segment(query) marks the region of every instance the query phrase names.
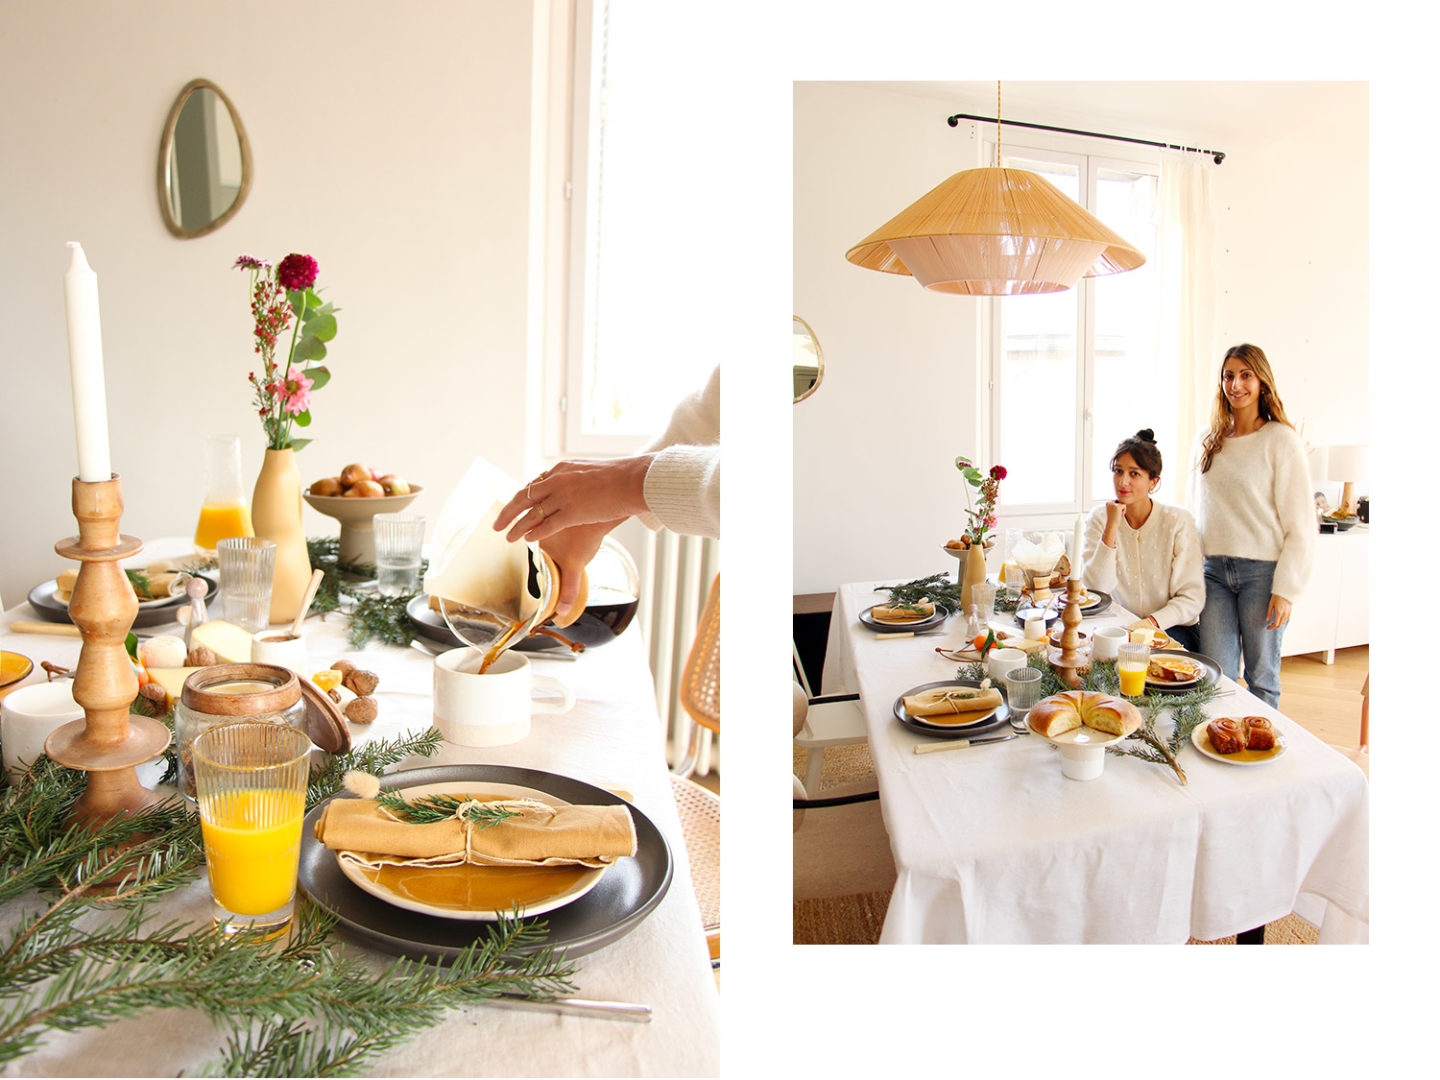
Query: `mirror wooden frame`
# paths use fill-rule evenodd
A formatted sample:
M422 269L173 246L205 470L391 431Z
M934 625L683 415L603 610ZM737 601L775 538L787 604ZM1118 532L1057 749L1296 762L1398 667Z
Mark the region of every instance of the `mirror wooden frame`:
M171 108L162 133L157 173L157 186L162 218L169 232L178 238L195 238L213 232L234 217L246 200L253 180L253 166L249 140L237 110L226 94L210 80L197 78L188 82L180 92ZM201 89L208 89L214 92L226 107L237 136L241 158L241 183L233 203L214 220L199 228L185 228L174 216L170 195L170 163L176 127L182 110L190 96Z
M811 386L802 393L797 395L792 392L793 403L799 403L815 393L824 377L824 357L818 338L813 329L802 317L794 314L792 324L792 340L795 324L802 326L808 335L815 349L817 367L815 379Z

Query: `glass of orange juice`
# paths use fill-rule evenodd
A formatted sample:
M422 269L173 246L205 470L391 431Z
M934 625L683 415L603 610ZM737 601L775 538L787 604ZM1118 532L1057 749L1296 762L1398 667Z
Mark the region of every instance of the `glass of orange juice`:
M223 933L257 932L266 940L284 932L293 914L308 776L310 741L305 732L291 726L264 722L243 721L215 726L199 734L191 745L204 850L212 896L212 916Z
M241 480L240 442L238 435L218 435L206 437L204 451L205 492L194 537L196 548L213 554L220 539L254 536L253 527L247 498Z
M1125 642L1118 645L1117 666L1121 694L1126 697L1134 698L1143 696L1145 692L1146 677L1149 661L1149 648L1146 644L1135 642Z

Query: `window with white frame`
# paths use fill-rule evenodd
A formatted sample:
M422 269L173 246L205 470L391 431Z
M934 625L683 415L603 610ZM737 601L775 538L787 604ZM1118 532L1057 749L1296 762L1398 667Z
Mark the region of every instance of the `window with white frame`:
M1083 279L1076 287L1062 292L998 298L992 301L989 356L992 460L1008 468L1002 491L1001 513L1031 515L1089 510L1095 503L1113 498L1109 462L1116 446L1142 428L1154 429L1168 471L1183 467L1175 446L1176 376L1157 362L1157 335L1160 313L1160 282L1154 258L1158 233L1159 163L1014 145L1005 141L1003 165L1036 172L1147 254L1147 264L1130 272Z
M673 92L679 56L672 43L655 39L664 33L664 22L647 15L646 5L605 0L576 0L569 309L563 403L563 453L569 456L632 453L665 428L675 403L704 386L715 360L697 345L692 294L687 294L682 267L667 264L669 241L697 209L689 205L664 135L685 122L682 97Z

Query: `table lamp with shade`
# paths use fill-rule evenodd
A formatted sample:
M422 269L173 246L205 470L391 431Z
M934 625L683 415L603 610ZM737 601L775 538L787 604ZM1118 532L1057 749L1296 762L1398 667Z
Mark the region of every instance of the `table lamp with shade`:
M1343 482L1343 487L1338 514L1342 516L1354 516L1357 512L1355 489L1357 481L1365 479L1367 466L1367 447L1363 445L1333 445L1328 448L1328 479L1333 482Z

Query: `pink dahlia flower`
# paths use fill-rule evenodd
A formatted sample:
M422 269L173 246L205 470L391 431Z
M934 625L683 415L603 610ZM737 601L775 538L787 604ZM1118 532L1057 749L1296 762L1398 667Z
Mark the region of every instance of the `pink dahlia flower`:
M318 264L311 256L292 253L284 258L279 264L276 270L276 280L283 288L291 290L302 290L313 286L318 274Z
M292 372L279 387L279 393L284 399L284 411L294 414L302 413L310 407L310 389L313 385L314 380L298 372Z

